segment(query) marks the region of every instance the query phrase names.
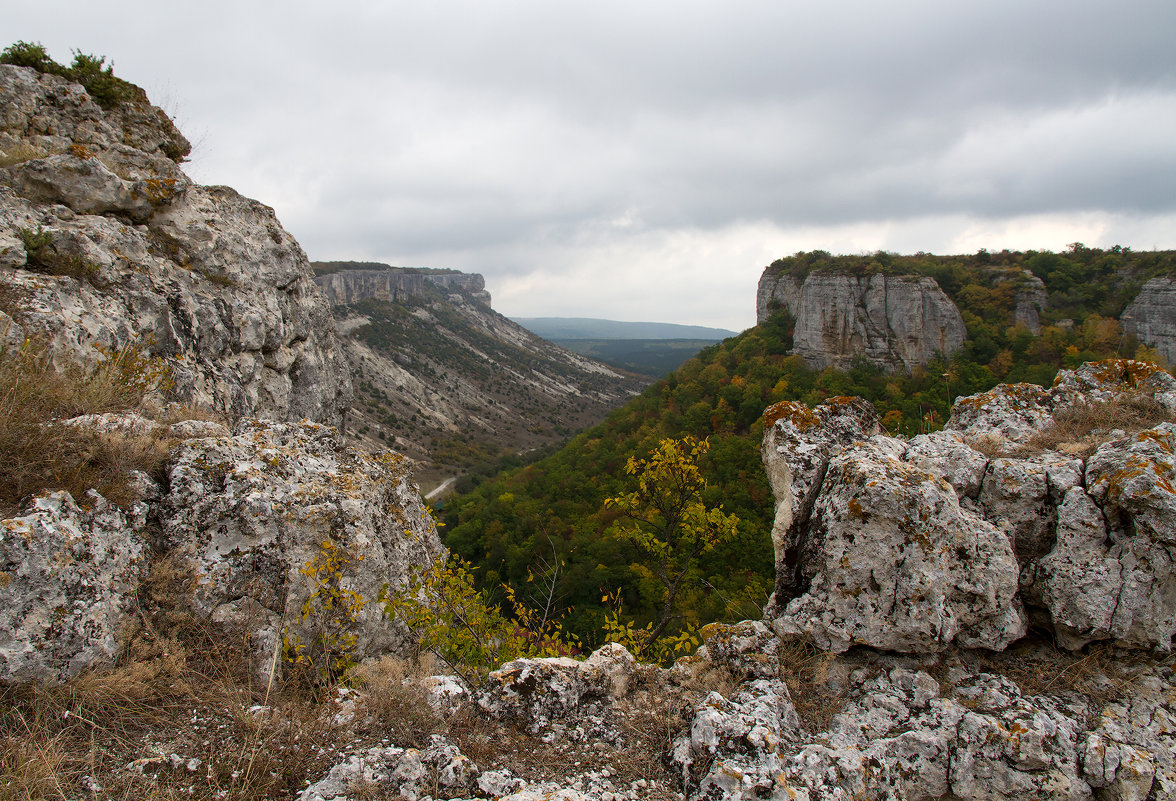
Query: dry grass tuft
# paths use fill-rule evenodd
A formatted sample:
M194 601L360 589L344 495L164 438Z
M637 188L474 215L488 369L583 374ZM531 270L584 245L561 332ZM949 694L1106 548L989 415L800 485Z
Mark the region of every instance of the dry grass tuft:
M73 416L138 409L148 394L164 387L169 377L162 363L144 353L141 344L105 353L96 366L56 365L45 347L27 340L20 349L0 349L0 475L0 513L14 514L29 497L45 490L66 489L79 500L91 487L122 506L136 500L130 475L135 469L152 475L161 469L169 444L146 437L125 437L88 431L60 422Z
M4 149L0 154L0 169L28 161L47 157L50 153L43 148L25 141L17 141Z
M1132 680L1129 666L1110 644L1100 643L1088 645L1083 652L1075 653L1059 649L1051 643L1030 639L1006 651L997 653L977 652L974 667L1006 677L1018 685L1024 695L1075 695L1088 700L1098 708L1127 698Z
M1053 425L1029 439L1018 451L1017 456L1053 450L1080 458L1086 458L1101 444L1109 440L1113 431L1120 431L1129 434L1148 429L1162 422L1171 421L1173 417L1150 396L1143 394L1124 393L1107 402L1077 404L1055 413Z
M20 684L0 688L0 798L215 798L239 801L295 797L308 781L322 777L355 734L336 720L334 705L316 702L297 687L281 686L271 693L253 683L253 666L242 648L224 639L215 629L189 612L185 597L195 579L181 562L167 558L158 560L140 594L139 623L126 632L122 658L114 667L92 671L61 685Z
M786 682L794 707L802 723L809 731L823 731L828 729L833 717L842 710L846 699L843 694L839 694L830 689L827 679L830 665L837 659L837 655L820 649L806 635L793 635L782 638L778 654L780 677Z

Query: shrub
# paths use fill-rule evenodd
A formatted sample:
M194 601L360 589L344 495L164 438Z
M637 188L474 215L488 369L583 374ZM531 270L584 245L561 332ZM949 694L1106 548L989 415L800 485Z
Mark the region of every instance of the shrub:
M315 631L309 642L304 642L298 634L282 633L282 648L284 657L302 683L316 689L336 685L357 663L355 652L357 642L356 621L366 602L361 594L344 586L343 577L350 565L364 559L363 555L326 539L320 545L318 554L300 570L313 584L313 589L301 608L297 624L307 624Z
M66 68L50 58L44 46L39 43L31 43L21 40L6 48L0 53L0 64L9 64L36 69L38 72L56 74L65 76L69 72Z
M480 591L476 589L471 564L452 554L447 560L438 560L432 565L413 567L406 585L395 591L386 585L380 596L387 616L406 625L416 639L419 648L432 653L446 663L471 687L480 686L489 672L516 658L566 655L575 651L580 643L566 637L558 621L550 621L520 602L512 589L506 586L507 599L515 606L515 620L508 617Z
M145 100L145 94L141 88L114 75L112 64L107 66L105 56L96 56L75 50L72 65L67 68L50 58L43 44L19 41L0 52L0 63L32 68L42 73L59 75L80 83L98 104L108 109L125 102Z

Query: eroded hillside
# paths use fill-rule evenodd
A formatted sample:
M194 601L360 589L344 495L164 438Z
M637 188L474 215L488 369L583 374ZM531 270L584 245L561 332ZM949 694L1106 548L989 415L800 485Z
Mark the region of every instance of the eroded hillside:
M337 328L353 368L358 395L347 424L350 435L370 447L393 447L418 461L417 478L427 487L469 469L470 465L556 443L601 420L607 412L635 396L648 381L571 352L538 337L491 309L479 276L437 275L445 281L419 280L381 283L380 293L347 292L344 272L328 276L335 286L335 297L364 299L334 308ZM364 272L358 276L369 285L379 273Z

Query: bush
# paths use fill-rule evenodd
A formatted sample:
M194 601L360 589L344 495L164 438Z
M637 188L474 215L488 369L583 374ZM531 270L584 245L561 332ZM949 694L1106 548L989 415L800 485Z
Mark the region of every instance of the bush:
M0 63L33 68L39 72L58 75L80 83L98 104L109 109L121 103L146 99L142 89L114 75L112 64L107 66L105 56L96 56L75 50L72 65L67 68L50 58L43 44L19 41L0 52Z
M566 638L559 622L550 620L520 602L512 588L505 587L507 598L514 606L515 619L506 616L476 588L470 564L454 555L447 560L438 560L432 565L415 567L405 585L396 591L386 586L380 596L387 616L406 625L416 639L418 647L440 658L471 687L479 687L489 672L516 658L567 655L576 651L580 643Z
M0 52L0 64L10 64L18 66L35 68L38 72L56 74L64 76L68 73L67 69L50 58L44 46L39 43L30 43L23 41L19 41Z

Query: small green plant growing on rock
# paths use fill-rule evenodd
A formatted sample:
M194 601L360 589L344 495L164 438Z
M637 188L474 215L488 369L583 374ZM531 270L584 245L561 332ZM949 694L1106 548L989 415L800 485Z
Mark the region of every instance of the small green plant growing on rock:
M95 101L104 108L112 108L124 102L145 101L147 97L141 88L114 75L112 64L107 66L105 56L96 56L73 50L74 57L71 66L67 67L52 60L43 44L19 41L0 51L0 63L32 68L42 73L58 75L80 83Z
M81 256L61 252L56 246L52 232L38 225L36 229L26 228L18 228L17 233L26 252L26 269L44 274L69 276L79 281L86 280L93 282L98 272L97 267L89 260Z
M298 635L284 632L282 636L282 654L296 676L312 687L328 687L339 683L356 664L357 620L367 602L362 595L344 585L344 576L350 566L364 559L363 554L326 539L320 544L318 553L299 571L312 581L313 590L302 605L297 621L298 625L307 624L315 632L308 643Z

